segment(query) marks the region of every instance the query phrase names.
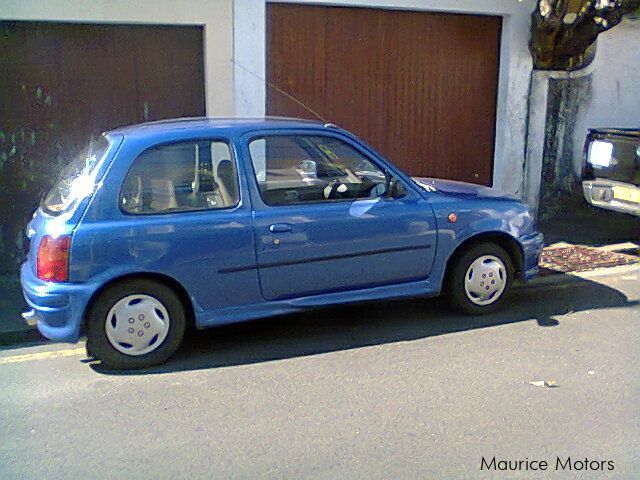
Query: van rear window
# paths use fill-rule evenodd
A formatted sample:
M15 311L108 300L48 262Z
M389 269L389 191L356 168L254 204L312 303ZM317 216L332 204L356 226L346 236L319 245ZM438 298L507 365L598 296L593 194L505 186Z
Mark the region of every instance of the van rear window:
M58 215L69 210L79 201L92 193L95 183L95 174L96 168L109 149L110 143L106 136L102 135L92 140L82 153L72 160L63 171L52 188L45 197L42 203L43 210L52 215Z

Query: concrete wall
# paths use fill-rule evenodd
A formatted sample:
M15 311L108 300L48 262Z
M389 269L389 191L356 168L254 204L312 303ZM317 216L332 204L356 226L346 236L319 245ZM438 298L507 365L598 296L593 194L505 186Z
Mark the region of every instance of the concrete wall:
M595 60L590 68L591 72L591 81L590 90L579 109L573 133L573 165L576 175L580 172L582 161L582 151L587 129L602 127L627 127L640 128L640 20L625 19L621 24L599 36Z
M499 15L503 17L503 24L497 108L496 135L494 165L494 187L522 196L524 191L524 161L528 91L532 64L527 45L529 34L529 15L534 5L534 0L495 0L491 1L459 0L454 2L447 0L295 0L288 3L319 4L458 13ZM234 42L236 114L243 116L264 115L266 102L264 82L266 75L266 45L265 0L234 0Z
M0 20L50 21L99 23L203 25L205 42L204 49L206 109L208 115L230 116L234 114L233 73L233 0L43 0L0 0Z

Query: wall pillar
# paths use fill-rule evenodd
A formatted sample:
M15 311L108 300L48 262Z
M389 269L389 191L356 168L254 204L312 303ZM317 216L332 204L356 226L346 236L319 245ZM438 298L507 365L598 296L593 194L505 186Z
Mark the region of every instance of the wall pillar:
M580 104L580 98L569 98L567 102L562 102L557 109L555 103L559 100L553 96L559 94L555 89L551 92L550 87L555 82L576 79L581 85L591 76L593 69L591 66L576 72L534 70L531 75L531 84L529 98L528 124L526 144L526 152L524 170L524 200L536 213L540 213L541 193L544 189L543 180L543 172L551 167L559 175L563 175L564 170L573 170L573 147L572 142L575 120ZM559 118L549 119L553 106ZM569 97L574 93L580 93L570 91L565 93ZM553 165L547 165L551 161L557 162ZM560 165L559 162L566 162L568 165ZM552 184L546 187L556 188Z

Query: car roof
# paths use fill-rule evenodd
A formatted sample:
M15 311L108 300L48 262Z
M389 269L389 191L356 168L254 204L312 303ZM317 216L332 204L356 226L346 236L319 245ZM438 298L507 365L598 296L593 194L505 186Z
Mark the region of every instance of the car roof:
M119 133L125 136L152 136L156 134L187 129L191 131L198 130L230 130L240 134L247 131L270 129L293 128L317 128L330 127L337 128L333 125L305 119L266 116L268 117L242 118L196 117L171 119L149 122L116 128L106 133Z

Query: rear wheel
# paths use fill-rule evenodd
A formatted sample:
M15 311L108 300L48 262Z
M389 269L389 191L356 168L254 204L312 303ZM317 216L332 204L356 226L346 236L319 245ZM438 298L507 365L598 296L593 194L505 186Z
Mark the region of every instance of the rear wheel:
M172 289L160 283L144 279L129 279L110 286L99 294L88 315L87 336L87 350L88 354L102 361L103 365L110 368L122 369L143 368L163 363L174 353L180 344L184 335L186 320L185 310L181 301Z
M449 301L453 308L464 313L473 314L482 314L495 311L503 300L511 285L513 274L513 267L508 253L501 247L492 243L481 243L471 247L455 260L449 272L446 284Z

